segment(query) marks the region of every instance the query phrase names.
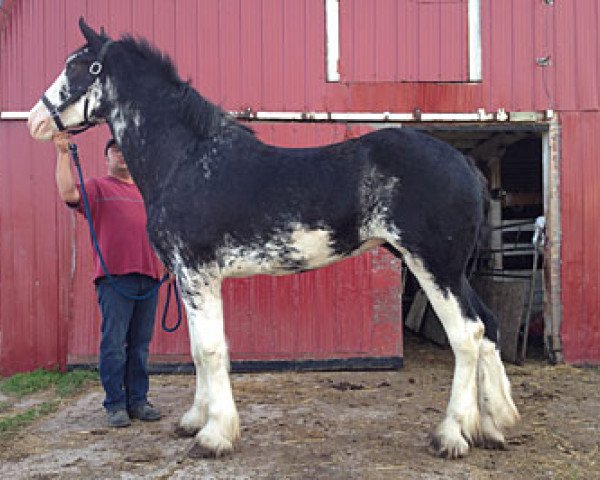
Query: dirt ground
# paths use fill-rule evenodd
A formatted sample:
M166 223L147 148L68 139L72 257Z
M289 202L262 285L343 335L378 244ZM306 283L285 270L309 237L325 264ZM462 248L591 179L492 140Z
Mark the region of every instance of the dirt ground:
M64 403L57 412L26 428L10 441L0 443L0 478L27 479L96 479L109 478L138 479L458 479L600 479L600 396L598 392L600 369L580 369L563 366L552 366L542 361L530 361L523 367L507 366L516 403L522 415L522 422L508 434L508 450L502 451L472 450L465 459L449 461L430 456L427 445L427 434L442 417L451 384L452 358L450 352L412 337L407 343L404 369L393 372L357 372L249 374L231 376L242 423L243 437L233 457L216 460L195 459L187 456L193 440L174 436L174 425L192 402L194 379L188 375L152 376L151 401L163 410L164 418L156 423L135 422L127 429L108 429L104 422L101 388L95 387Z

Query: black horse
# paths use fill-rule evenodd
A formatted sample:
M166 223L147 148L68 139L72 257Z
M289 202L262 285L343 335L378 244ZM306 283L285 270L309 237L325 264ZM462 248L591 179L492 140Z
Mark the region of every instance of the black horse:
M79 24L87 43L68 57L64 70L30 113L28 125L33 138L49 141L57 130L108 123L146 203L149 237L161 260L177 277L187 311L192 353L198 374L193 406L180 418L180 431L193 435L206 454L218 456L231 451L239 433L239 422L228 375L228 352L223 330L221 283L224 277L291 273L317 268L383 244L402 257L422 286L445 329L455 355L455 373L446 417L431 436L433 449L442 456L461 457L472 444L493 448L505 445L502 429L514 423L518 417L497 348L497 324L493 315L472 290L465 276L466 264L480 234L484 220L484 187L474 166L452 147L428 136L404 129L382 129L362 137L319 148L281 148L261 143L250 130L198 94L189 84L181 81L171 61L144 41L125 36L116 42L88 27L82 19Z

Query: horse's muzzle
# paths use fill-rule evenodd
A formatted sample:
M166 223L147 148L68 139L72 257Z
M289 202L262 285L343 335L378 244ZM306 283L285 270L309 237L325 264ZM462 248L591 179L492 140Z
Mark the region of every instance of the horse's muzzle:
M30 135L37 140L51 140L54 133L57 131L54 123L47 109L41 101L39 100L29 113L27 123Z

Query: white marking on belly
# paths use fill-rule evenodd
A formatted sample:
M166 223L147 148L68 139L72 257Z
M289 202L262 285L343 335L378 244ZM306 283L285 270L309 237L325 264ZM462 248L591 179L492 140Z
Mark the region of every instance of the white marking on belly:
M309 230L305 228L301 228L292 232L290 246L292 252L290 256L294 260L303 262L307 268L316 268L332 262L340 257L335 255L331 246L331 239L330 232L324 229L314 230Z
M276 234L268 241L263 244L255 243L244 245L235 244L231 238L227 239L224 246L219 249L218 254L222 264L221 275L229 277L241 277L259 274L281 275L302 270L313 269L333 263L343 257L335 255L331 243L331 234L329 230L323 229L310 229L298 223L293 223L289 228Z

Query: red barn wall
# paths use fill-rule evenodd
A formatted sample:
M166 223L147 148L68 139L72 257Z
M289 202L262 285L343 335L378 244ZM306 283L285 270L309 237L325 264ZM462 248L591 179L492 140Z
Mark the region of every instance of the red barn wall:
M366 80L366 66L359 68L357 81L335 83L325 82L325 35L324 0L198 0L157 1L137 0L107 0L103 1L57 0L50 3L31 0L14 0L1 34L2 58L0 101L4 111L27 111L42 91L56 76L67 54L83 43L76 23L82 14L93 27L103 25L113 37L126 32L144 36L172 56L183 78L190 78L203 95L229 110L302 111L411 111L418 106L422 111L449 112L473 111L479 107L487 110L530 111L552 108L562 111L597 110L599 106L598 57L598 0L579 0L575 2L556 2L552 7L539 0L481 0L482 60L482 83ZM385 0L342 0L341 12L358 18L365 9L376 9L378 18L396 15L396 3ZM357 58L351 50L363 33L348 30L352 25L341 18L341 59ZM425 52L435 51L434 45L445 40L437 34L426 35L428 26L424 25L424 32L416 32ZM386 55L405 57L402 46L388 42ZM536 58L551 55L550 67L537 66ZM372 49L363 49L365 56L372 56L373 49L382 44L367 40ZM452 78L454 65L437 68ZM439 1L450 5L455 2L459 11L464 0ZM455 14L443 22L458 22ZM463 62L460 54L455 61Z
M561 124L562 282L564 357L569 362L600 362L598 342L600 319L595 291L598 287L598 243L592 242L598 200L593 192L597 190L595 134L599 119L599 0L557 1L551 6L539 0L481 0L482 82L466 84L455 79L464 75L463 55L459 52L454 63L437 63L437 74L423 56L408 54L400 42L388 42L381 53L417 65L425 61L423 78L414 68L405 72L397 67L393 75L381 65L370 79L369 52L380 52L381 41L351 29L365 8L372 9L384 32L395 29L391 22L404 0L342 0L340 26L342 83L325 82L325 54L324 1L316 0L147 1L9 0L3 4L8 14L0 17L0 111L27 111L57 74L67 54L82 43L76 24L81 14L94 26L104 25L112 36L129 31L146 37L172 56L183 78L190 78L201 93L227 110L284 111L375 111L472 112L477 109L517 111L556 110ZM92 295L73 295L74 290L87 282L89 246L87 235L65 212L56 199L52 177L54 155L51 146L33 143L27 136L22 122L1 121L0 215L0 313L0 362L19 352L18 369L50 362L66 343L95 346L95 339L88 334L62 331L60 319L67 315L70 323L96 314ZM102 173L101 145L107 132L93 132L77 140L86 154L86 174ZM443 46L439 32L428 36L428 23L414 26L418 50L440 56ZM443 29L463 24L459 14L435 17ZM184 351L186 340L175 336L173 350ZM464 1L444 2L460 13ZM535 59L550 56L550 66L540 67ZM443 75L450 82L434 83L428 77ZM462 38L456 38L449 45L462 50ZM48 340L48 332L56 328L60 335ZM284 129L291 142L295 135Z
M563 159L561 174L562 221L563 227L562 263L563 291L563 319L561 332L565 362L583 364L600 364L600 245L598 240L600 236L600 114L596 112L569 112L561 115L563 136L570 139L562 145Z
M56 256L59 240L56 232L58 219L54 194L47 186L54 173L54 167L50 161L36 156L36 148L29 139L23 123L0 123L0 348L0 373L28 370L39 366L50 367L57 363L60 354L59 333L62 323L58 313L61 304L60 289L56 287L64 272Z

